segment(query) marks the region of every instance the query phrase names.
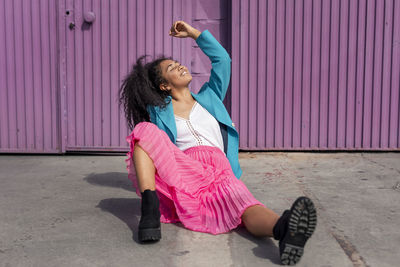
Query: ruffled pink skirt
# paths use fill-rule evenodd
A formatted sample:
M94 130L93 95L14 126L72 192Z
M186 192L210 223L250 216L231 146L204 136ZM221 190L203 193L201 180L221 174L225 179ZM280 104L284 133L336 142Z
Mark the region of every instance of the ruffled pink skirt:
M239 226L243 226L241 216L248 207L255 205L261 205L265 207L262 203L255 199L241 180L237 179L232 170L228 159L219 148L211 146L197 146L181 151L158 126L150 122L140 122L134 128L131 134L127 137L130 147L126 160L128 172L128 177L132 182L138 196L142 196L137 182L133 159L134 144L137 142L153 161L156 170L155 177L156 191L160 201L161 223L174 223L181 222L185 228L195 231L216 234L226 233Z

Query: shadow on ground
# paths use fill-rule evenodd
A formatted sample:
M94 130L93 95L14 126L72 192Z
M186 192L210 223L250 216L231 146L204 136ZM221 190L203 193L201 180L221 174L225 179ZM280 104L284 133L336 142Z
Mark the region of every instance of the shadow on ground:
M151 241L144 243L140 243L138 239L138 227L141 214L141 198L110 198L101 200L96 207L101 209L103 211L109 212L122 221L126 224L132 232L132 238L136 243L145 244L149 244L156 243ZM90 174L83 179L89 183L89 184L108 187L119 188L136 193L135 189L132 186L132 184L127 177L126 173L114 172L107 172L98 174L94 173ZM184 228L181 223L174 223L178 227Z
M256 237L249 233L245 227L239 227L231 231L236 233L242 237L253 242L257 247L252 248L253 254L257 257L270 260L272 263L280 265L281 263L279 255L279 249L271 239L272 238L266 237ZM241 248L236 248L239 249Z
M140 243L137 236L138 226L141 213L140 209L141 201L140 199L120 198L111 198L107 199L102 199L96 207L102 209L100 210L108 212L118 218L126 224L132 232L132 238L136 243Z
M155 242L140 243L137 236L139 222L141 213L140 207L141 207L141 198L109 198L101 200L96 207L101 209L103 211L109 212L126 224L132 232L132 238L136 243L143 244L151 244ZM258 238L249 233L244 226L231 230L242 237L251 241L258 246L252 249L253 254L259 258L268 259L273 263L280 264L279 253L276 246L270 238ZM123 189L128 191L135 192L130 181L127 178L126 173L116 172L98 173L90 173L84 180L93 185L110 187ZM174 223L175 226L187 229L180 223Z
M85 177L84 180L88 182L89 184L101 186L111 187L124 189L133 192L135 192L135 190L133 186L132 187L132 182L127 178L127 174L126 173L118 172L108 172L106 173L92 173Z

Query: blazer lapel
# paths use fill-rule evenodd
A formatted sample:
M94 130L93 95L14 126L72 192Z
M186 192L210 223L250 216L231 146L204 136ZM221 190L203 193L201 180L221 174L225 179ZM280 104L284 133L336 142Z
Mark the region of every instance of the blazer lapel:
M194 99L199 103L218 121L226 125L234 130L234 132L237 132L230 122L230 118L226 116L223 116L224 112L218 112L218 104L223 105L223 103L215 103L208 101L205 97L200 94L196 94L190 91ZM164 110L159 107L155 105L155 110L161 120L171 133L173 137L173 142L176 142L177 131L175 119L173 109L172 101L169 102ZM172 99L172 97L168 95L167 99Z
M170 100L165 109L161 109L159 106L155 106L155 110L157 114L161 120L171 133L173 137L173 143L177 142L176 141L177 132L172 102L172 97L168 95L167 99Z
M191 92L193 97L218 121L226 125L231 128L235 132L237 132L235 128L232 125L232 123L228 113L224 112L220 112L224 110L224 104L220 101L210 101L209 98L202 94L195 94Z

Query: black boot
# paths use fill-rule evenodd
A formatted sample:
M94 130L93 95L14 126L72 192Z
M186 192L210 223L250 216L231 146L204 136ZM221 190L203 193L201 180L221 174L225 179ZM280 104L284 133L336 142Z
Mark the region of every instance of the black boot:
M274 239L279 241L279 249L281 261L283 265L294 265L299 261L303 254L305 243L311 236L316 228L317 218L316 210L312 201L307 197L299 197L292 205L291 209L285 211L276 224L273 229Z
M280 240L284 237L286 232L288 228L288 222L290 215L290 210L285 210L273 228L273 236L275 240Z
M161 215L159 209L159 200L155 190L151 192L150 188L143 191L145 192L141 192L142 196L141 205L141 219L140 217L138 236L140 242L149 241L156 241L161 239L161 235L160 218Z

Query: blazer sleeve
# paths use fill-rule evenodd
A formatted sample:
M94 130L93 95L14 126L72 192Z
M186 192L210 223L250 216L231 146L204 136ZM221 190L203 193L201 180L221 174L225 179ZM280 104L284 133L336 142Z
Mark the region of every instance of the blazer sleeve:
M207 90L207 88L211 88L219 98L223 101L225 97L230 81L231 71L231 59L228 53L225 49L215 38L208 30L205 30L197 37L196 42L202 51L208 56L211 61L212 68L209 80L202 88L200 91Z

